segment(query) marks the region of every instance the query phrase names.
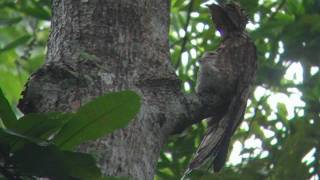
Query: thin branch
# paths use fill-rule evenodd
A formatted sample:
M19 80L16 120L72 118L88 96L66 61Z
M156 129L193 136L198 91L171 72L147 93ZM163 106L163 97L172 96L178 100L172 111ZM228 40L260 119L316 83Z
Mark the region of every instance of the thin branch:
M263 104L261 103L266 100L269 96L270 95L263 94L263 96L261 97L257 103L257 104L254 109L254 114L252 118L250 120L249 124L249 128L247 132L247 134L245 138L246 139L248 139L252 129L253 129L253 123L255 120L257 116L257 111L259 110L259 106Z
M175 66L175 70L176 69L180 66L182 54L185 50L186 44L188 40L188 35L189 37L187 30L188 27L190 23L191 15L192 9L193 11L194 0L191 0L189 4L188 10L187 12L187 16L186 23L183 30L184 30L185 34L185 35L182 41L180 54L177 62Z

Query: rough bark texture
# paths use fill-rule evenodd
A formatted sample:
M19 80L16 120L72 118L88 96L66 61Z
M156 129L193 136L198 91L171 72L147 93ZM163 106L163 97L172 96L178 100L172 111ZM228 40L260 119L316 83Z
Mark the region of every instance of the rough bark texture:
M205 112L201 112L201 107L196 96L191 95L187 97L180 92L180 84L169 61L168 31L169 27L169 11L170 3L166 0L110 0L106 1L100 0L53 0L52 31L49 39L47 56L45 65L32 75L23 94L23 98L19 104L19 108L25 113L55 111L73 111L89 100L108 92L129 89L134 90L140 94L143 102L141 111L135 120L126 128L118 131L100 140L81 146L80 150L95 154L104 174L109 175L131 176L135 179L144 180L153 179L156 164L160 150L169 135L175 131L183 130L187 126L205 116Z

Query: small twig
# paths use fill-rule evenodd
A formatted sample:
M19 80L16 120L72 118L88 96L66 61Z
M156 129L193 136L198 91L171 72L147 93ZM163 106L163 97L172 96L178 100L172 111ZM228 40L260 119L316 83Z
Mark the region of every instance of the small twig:
M191 12L193 8L194 2L194 0L191 0L188 8L186 23L183 30L184 30L185 34L185 35L182 41L180 54L176 64L175 66L175 70L176 69L180 66L182 54L185 50L185 47L188 40L188 34L187 29L190 23L191 16Z
M259 100L257 103L256 107L254 109L254 114L253 116L250 120L249 125L249 129L248 131L245 139L248 139L249 136L253 125L253 123L257 116L257 113L259 106L263 103L261 102L270 96L266 96L265 93Z

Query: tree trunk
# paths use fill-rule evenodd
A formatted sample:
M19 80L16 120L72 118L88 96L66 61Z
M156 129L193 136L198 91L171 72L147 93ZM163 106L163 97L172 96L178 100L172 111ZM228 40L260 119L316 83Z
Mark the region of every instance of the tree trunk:
M23 94L23 98L19 104L19 108L25 113L55 111L73 111L89 100L107 92L131 89L136 91L142 97L142 105L141 110L137 117L129 126L95 142L89 143L80 147L81 151L94 153L98 159L98 163L105 175L130 176L138 180L153 179L160 150L168 137L178 125L180 130L197 118L199 104L195 97L187 97L180 92L180 84L170 63L168 38L169 22L169 13L170 3L166 0L69 0L53 0L52 32L49 38L47 56L45 65L32 75Z

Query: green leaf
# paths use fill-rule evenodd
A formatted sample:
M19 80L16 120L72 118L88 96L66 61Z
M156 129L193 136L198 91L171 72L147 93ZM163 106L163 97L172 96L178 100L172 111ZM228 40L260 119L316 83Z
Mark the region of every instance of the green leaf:
M9 43L2 48L1 47L0 52L3 52L17 47L18 46L23 44L27 42L31 37L30 35L25 35L21 37L20 37Z
M48 143L44 141L42 141L38 139L29 137L15 132L8 129L0 129L0 145L1 149L6 149L6 152L13 152L23 147L22 145L28 144L30 143L42 145L47 145ZM15 145L19 142L19 147Z
M2 8L11 7L11 8L15 6L15 3L13 2L7 1L4 1L0 2L0 8Z
M286 105L283 103L277 103L277 109L278 113L282 119L287 119L288 114Z
M8 128L12 127L17 120L15 114L12 110L8 101L5 97L0 87L0 118L1 118L4 125Z
M0 18L0 26L9 26L17 23L21 21L22 19L21 17L18 17L14 18Z
M12 156L11 161L21 174L25 175L29 175L43 177L48 177L60 179L70 179L74 178L85 179L99 179L101 176L100 170L98 168L92 156L87 154L77 152L63 151L59 150L57 147L52 145L48 146L38 146L34 144L28 144L22 149L18 151Z
M18 133L28 136L37 138L41 138L45 139L52 135L52 133L56 132L59 128L73 116L71 113L64 113L53 112L49 113L34 113L28 114L19 119L11 129L12 130Z
M138 95L132 91L123 91L119 92L109 93L103 96L99 97L80 108L78 112L74 116L62 129L53 140L58 146L64 149L70 149L86 141L91 140L98 138L119 128L125 127L131 119L133 119L136 114L139 110L140 106L140 99Z
M34 17L41 20L47 20L49 21L51 16L49 11L45 9L43 5L40 4L40 2L33 0L31 0L32 6L24 6L22 5L18 10L26 14L27 15Z
M66 122L72 117L71 113L66 114L64 113L32 113L34 114L30 114L26 115L18 120L17 122L9 129L16 133L20 134L29 138L33 138L38 140L39 141L44 141L48 140L48 138L58 131L63 125ZM12 148L12 150L20 149L21 147L25 145L26 141L21 141L21 139L14 139L10 141L10 145Z

